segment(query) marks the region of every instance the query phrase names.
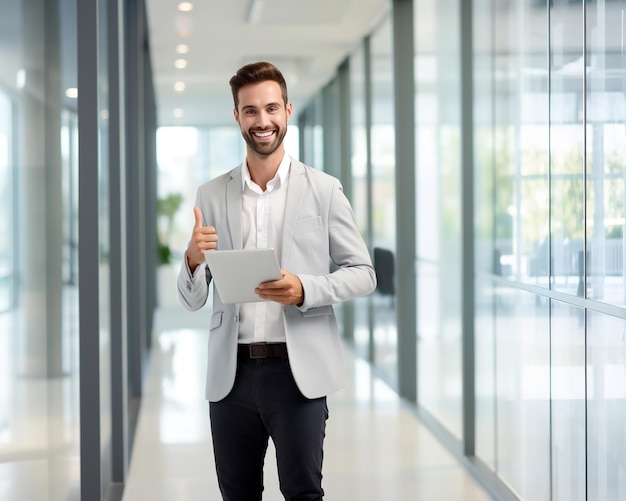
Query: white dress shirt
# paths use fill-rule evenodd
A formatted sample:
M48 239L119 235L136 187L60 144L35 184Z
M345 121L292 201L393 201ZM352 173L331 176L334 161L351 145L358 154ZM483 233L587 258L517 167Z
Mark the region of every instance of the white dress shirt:
M243 248L273 248L279 262L281 262L282 246L283 221L286 202L291 158L285 154L273 179L268 182L265 191L252 181L249 170L245 161L242 167L242 184L243 196L242 219L242 236ZM285 332L282 313L282 305L276 302L267 301L252 303L241 303L239 314L239 343L268 342L285 342Z

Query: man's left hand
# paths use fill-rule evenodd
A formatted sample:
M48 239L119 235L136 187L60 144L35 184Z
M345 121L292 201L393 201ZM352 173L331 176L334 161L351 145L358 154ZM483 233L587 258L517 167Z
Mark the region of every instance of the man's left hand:
M278 280L265 282L259 284L255 291L261 298L279 303L287 306L294 305L301 305L304 300L304 292L301 282L297 276L283 269L282 271L282 278Z

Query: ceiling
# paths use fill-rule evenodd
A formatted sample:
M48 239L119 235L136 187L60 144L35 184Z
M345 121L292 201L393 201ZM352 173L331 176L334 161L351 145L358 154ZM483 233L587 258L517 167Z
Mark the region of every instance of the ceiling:
M263 60L274 63L284 74L296 115L317 92L329 81L345 58L357 47L360 41L378 25L390 8L390 0L190 0L191 10L185 11L179 0L146 0L151 54L158 111L159 125L233 125L233 103L228 82L237 69L247 63ZM178 54L177 49L182 43L188 47L188 53ZM174 90L178 81L184 83L184 90Z

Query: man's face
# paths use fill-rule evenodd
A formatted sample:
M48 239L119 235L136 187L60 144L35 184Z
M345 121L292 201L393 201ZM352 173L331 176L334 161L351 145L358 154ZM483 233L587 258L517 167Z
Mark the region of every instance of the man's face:
M262 156L268 156L275 152L281 145L287 131L287 123L291 115L292 109L291 102L285 105L279 84L273 81L265 81L258 83L244 86L239 91L239 100L238 109L234 110L235 119L239 125L243 136L248 145L253 151Z

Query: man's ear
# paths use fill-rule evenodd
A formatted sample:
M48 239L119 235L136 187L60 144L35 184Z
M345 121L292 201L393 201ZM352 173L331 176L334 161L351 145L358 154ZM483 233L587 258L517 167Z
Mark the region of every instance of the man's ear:
M234 118L237 124L239 124L239 116L238 112L236 108L234 108L233 111Z
M286 106L287 120L289 120L292 114L292 102L288 102Z

